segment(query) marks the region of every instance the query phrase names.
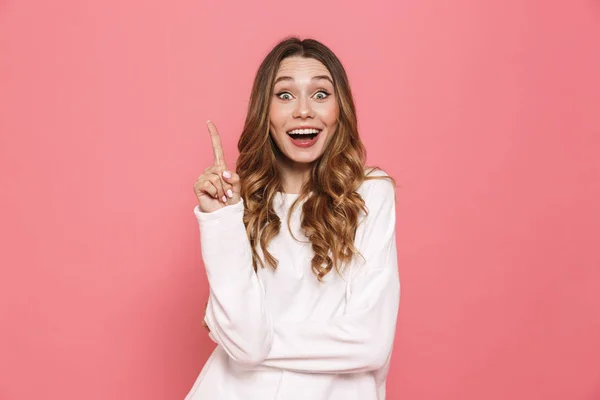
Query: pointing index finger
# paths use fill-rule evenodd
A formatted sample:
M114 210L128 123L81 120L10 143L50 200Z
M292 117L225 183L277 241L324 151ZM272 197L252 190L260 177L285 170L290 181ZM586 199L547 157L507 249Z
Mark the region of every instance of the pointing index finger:
M215 124L208 119L207 124L211 139L213 151L214 159L214 165L219 166L226 167L225 158L223 151L221 140Z

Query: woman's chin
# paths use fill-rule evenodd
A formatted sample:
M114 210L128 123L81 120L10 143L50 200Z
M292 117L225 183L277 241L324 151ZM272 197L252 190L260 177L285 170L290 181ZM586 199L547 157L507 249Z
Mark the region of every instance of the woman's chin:
M322 153L319 149L308 149L300 150L296 149L292 149L288 153L288 158L292 161L297 163L310 164L315 162L321 157Z

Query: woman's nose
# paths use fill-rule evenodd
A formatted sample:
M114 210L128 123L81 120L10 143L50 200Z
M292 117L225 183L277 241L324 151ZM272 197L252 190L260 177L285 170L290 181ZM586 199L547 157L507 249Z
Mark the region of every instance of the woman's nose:
M310 116L312 116L313 112L310 102L310 100L306 98L299 98L294 109L293 117L298 118L306 118Z

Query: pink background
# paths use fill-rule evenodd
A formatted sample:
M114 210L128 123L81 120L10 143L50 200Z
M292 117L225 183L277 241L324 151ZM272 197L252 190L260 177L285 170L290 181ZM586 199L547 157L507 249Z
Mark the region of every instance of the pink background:
M7 0L0 2L0 212L2 217L0 264L0 399L98 400L103 399L183 399L214 346L200 324L208 288L201 261L192 183L213 158L204 120L213 119L222 133L228 162L233 165L252 80L261 59L278 40L288 34L316 37L332 48L346 66L357 101L361 133L369 152L369 163L379 165L398 179L398 243L402 285L401 309L388 389L389 400L600 399L600 4L596 1L450 1L327 2L117 1L45 1Z

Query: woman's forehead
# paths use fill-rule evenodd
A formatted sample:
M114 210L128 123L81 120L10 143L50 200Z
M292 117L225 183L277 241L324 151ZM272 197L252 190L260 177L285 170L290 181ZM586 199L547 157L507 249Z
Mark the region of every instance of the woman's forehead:
M288 76L295 79L308 77L309 80L314 76L318 76L325 75L331 77L331 75L325 65L316 59L299 57L290 57L283 60L280 64L276 78L283 76Z

